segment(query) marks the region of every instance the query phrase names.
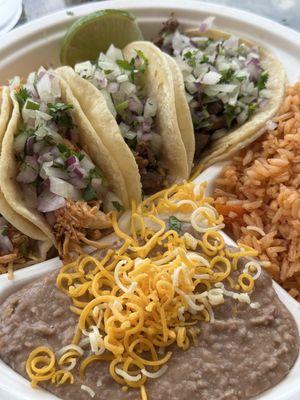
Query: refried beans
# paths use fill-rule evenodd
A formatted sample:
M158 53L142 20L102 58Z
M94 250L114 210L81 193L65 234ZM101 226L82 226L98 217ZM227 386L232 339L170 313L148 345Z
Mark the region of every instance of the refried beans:
M230 298L226 299L225 303L214 308L215 323L199 322L200 333L197 338L197 343L184 352L175 347L172 349L173 355L168 364L168 371L158 379L151 379L147 385L148 398L158 400L246 400L274 386L287 375L297 358L299 347L299 335L294 319L279 299L272 286L271 278L262 272L251 295L251 302L260 302L260 308L251 308L248 304L237 302ZM76 317L69 308L72 301L55 287L57 272L46 276L10 296L0 307L0 358L17 372L26 377L25 364L30 352L38 346L47 346L56 351L71 342L77 321ZM84 382L75 370L75 384L56 386L46 383L40 385L62 399L90 400L90 394L80 388L83 384L91 388L95 393L94 400L137 400L140 394L135 390L122 391L120 386L111 377L106 362L99 363L88 366Z

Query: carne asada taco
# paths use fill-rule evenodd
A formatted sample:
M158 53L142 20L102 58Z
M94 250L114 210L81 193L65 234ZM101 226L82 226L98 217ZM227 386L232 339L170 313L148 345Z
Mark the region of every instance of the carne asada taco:
M80 246L87 245L97 248L97 241L102 235L102 231L111 227L109 211L114 208L118 210L128 206L128 197L122 174L83 113L66 82L52 71L41 68L38 72L29 74L26 84L22 84L19 78L15 78L12 87L13 112L3 142L3 154L0 164L0 177L3 193L7 201L17 213L38 227L58 248L60 255L66 257L72 251L81 252Z
M195 163L202 161L206 166L229 157L235 152L253 141L262 134L262 128L266 122L274 116L283 100L285 88L285 72L280 62L270 54L249 41L237 38L219 30L205 30L207 24L201 24L201 29L189 30L184 33L180 31L178 22L172 18L165 25L156 44L164 51L173 57L182 73L184 86L177 79L173 80L177 90L182 92L185 85L185 96L181 95L180 104L176 104L178 115L182 113L183 103L188 104L193 122L195 138ZM170 57L166 58L171 65ZM187 133L182 131L183 137Z
M35 226L19 215L13 210L5 199L0 189L0 274L8 272L11 273L15 269L45 260L48 251L51 246L49 239ZM8 87L2 87L0 95L0 151L1 153L2 141L11 115L12 105Z
M186 152L176 117L175 98L172 79L172 74L163 53L149 42L140 41L129 44L122 51L111 45L106 54L100 53L97 63L85 62L75 65L75 71L69 67L58 68L57 72L67 81L87 117L122 170L130 198L141 201L141 188L144 194L151 194L157 192L172 183L187 179L189 175Z

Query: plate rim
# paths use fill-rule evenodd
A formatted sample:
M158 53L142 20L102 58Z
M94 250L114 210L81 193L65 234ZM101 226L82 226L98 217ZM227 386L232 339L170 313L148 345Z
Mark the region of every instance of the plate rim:
M26 22L10 31L2 34L1 37L0 51L5 46L5 42L11 42L16 40L20 37L22 37L30 31L35 31L43 28L53 22L60 23L67 20L72 21L88 12L95 11L99 6L99 9L110 8L122 9L120 8L142 10L149 9L153 10L158 9L173 9L190 11L195 9L204 13L211 13L215 11L225 17L229 15L232 17L248 23L252 20L251 25L258 25L263 26L265 31L270 31L277 36L279 32L288 39L299 46L300 31L295 30L269 18L244 10L234 7L207 2L203 3L198 0L185 0L184 4L180 4L175 0L166 0L161 4L155 1L149 0L105 0L78 5L53 12L30 21ZM74 13L74 15L68 15L68 12Z
M107 0L109 1L94 2L76 6L57 11L28 22L1 36L0 52L6 48L23 40L30 40L30 38L48 28L65 24L70 20L70 23L80 16L99 9L108 8L123 8L135 11L141 13L149 11L174 9L176 13L196 11L207 15L211 15L215 13L219 16L230 19L238 20L240 23L245 22L254 29L259 27L265 31L277 37L282 37L290 42L298 48L300 48L300 32L272 20L247 11L232 7L210 3L204 3L194 0L186 0L181 4L174 0L165 0L159 6L159 0ZM276 386L258 396L259 399L296 400L296 396L300 394L300 385L293 390L291 386L284 394L276 395ZM15 396L13 390L10 394L12 400L18 399L22 400L29 399L24 393L24 397L21 392ZM297 365L297 372L299 377L300 365L300 359L298 356ZM280 287L281 294L290 297L286 291ZM75 16L71 16L66 13L69 12L75 12ZM3 387L0 377L0 394ZM38 398L44 398L36 393ZM284 304L288 307L286 302L282 300ZM297 303L294 306L300 307ZM0 279L0 287L2 280ZM41 265L37 264L34 267Z

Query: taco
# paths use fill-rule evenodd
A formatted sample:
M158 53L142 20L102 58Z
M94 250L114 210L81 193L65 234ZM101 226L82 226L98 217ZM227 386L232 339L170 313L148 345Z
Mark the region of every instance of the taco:
M39 228L57 247L60 255L65 258L72 252L80 253L82 245L88 245L93 249L97 248L97 241L107 229L111 227L110 210L118 211L129 205L127 192L121 172L84 115L66 82L52 71L40 68L38 72L31 73L24 84L16 77L12 84L12 95L13 109L11 118L4 136L2 157L0 163L0 178L4 196L14 211Z
M167 62L162 52L149 42L140 41L129 44L122 51L111 45L106 54L101 53L96 64L89 61L75 65L75 71L69 67L58 68L57 72L68 82L73 92L90 122L122 170L128 189L129 197L137 201L141 200L141 187L144 194L152 194L175 182L181 181L188 178L189 172L185 148L176 117L175 98L172 79L172 75Z
M10 273L14 270L23 267L42 261L46 259L47 253L51 246L50 241L39 229L16 213L10 206L3 195L0 189L0 274L8 272ZM11 114L12 106L8 87L2 87L0 93L1 98L0 103L0 154L3 139Z
M284 70L280 62L268 52L247 40L237 38L227 33L212 29L206 29L209 21L201 24L200 29L188 30L182 33L176 20L172 17L164 26L159 37L154 43L167 53L166 57L173 71L174 77L174 90L181 93L176 105L178 117L182 114L182 110L189 108L191 120L184 123L186 129L182 131L182 136L190 135L192 121L195 138L195 150L194 163L202 162L206 166L230 157L233 153L246 146L262 134L265 123L275 115L283 101L286 79ZM184 83L177 77L180 70Z

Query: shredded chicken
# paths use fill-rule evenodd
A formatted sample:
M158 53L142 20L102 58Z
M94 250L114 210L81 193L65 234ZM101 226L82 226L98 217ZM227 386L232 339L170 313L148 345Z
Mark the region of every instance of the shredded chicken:
M103 235L102 231L111 227L112 225L110 217L110 214L106 214L100 210L101 202L92 202L88 204L83 201L76 201L67 200L65 207L59 209L54 212L55 218L54 231L59 253L64 260L69 259L71 251L82 255L82 244L88 245L97 248L102 248L97 242Z
M6 253L0 249L0 274L9 272L9 269L12 270L19 268L36 260L36 255L33 254L32 247L31 239L24 234L19 231L15 228L9 224L8 229L8 236L13 246L13 249L11 253Z

